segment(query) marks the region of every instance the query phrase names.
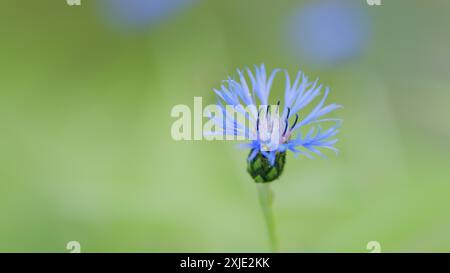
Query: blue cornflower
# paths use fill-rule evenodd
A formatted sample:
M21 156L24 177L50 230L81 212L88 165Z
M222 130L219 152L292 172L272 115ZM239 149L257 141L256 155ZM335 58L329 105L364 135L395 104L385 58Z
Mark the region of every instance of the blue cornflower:
M269 96L273 82L280 69L275 69L268 76L264 65L256 66L254 72L248 68L244 70L237 70L237 79L229 77L224 82L220 90L214 89L218 97L217 105L222 113L222 119L211 117L223 135L239 137L252 140L243 146L250 149L248 159L248 171L256 182L271 182L280 176L284 167L287 150L312 158L313 154L324 156L319 148L326 148L337 152L335 146L340 120L332 118L323 118L327 114L342 106L335 104L325 104L330 89L325 88L325 92L316 106L308 113L300 114L314 99L321 96L322 85L317 81L310 82L303 72L299 71L292 84L288 71L284 71L285 81L284 104L279 102L275 105L269 105ZM332 126L326 130L322 130L321 123L332 122ZM240 114L242 118L230 113L230 107Z
M99 10L109 24L120 29L127 30L145 30L147 26L154 25L163 21L169 17L176 14L177 12L187 8L195 4L198 0L103 0L98 2L99 6Z
M355 5L354 1L343 0L339 1L329 0L317 0L300 7L289 19L288 31L287 35L291 49L305 62L312 66L322 68L328 68L338 65L344 64L363 53L369 44L372 34L370 17L366 8L362 8L363 5Z

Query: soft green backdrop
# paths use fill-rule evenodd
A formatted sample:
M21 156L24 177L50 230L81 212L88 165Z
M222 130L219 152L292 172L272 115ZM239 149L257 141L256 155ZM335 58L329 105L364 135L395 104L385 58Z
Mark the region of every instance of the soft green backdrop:
M82 252L162 252L253 252L268 251L265 227L258 203L255 186L245 171L246 151L238 150L231 142L174 142L170 135L172 107L177 104L193 105L193 96L202 96L207 104L215 101L211 90L236 68L264 62L270 69L277 67L286 68L293 73L301 67L313 78L318 77L333 90L329 99L346 106L336 114L345 120L338 145L340 156L313 160L288 156L286 170L280 180L274 183L276 218L281 251L298 252L367 252L366 243L373 240L381 242L382 251L450 251L450 76L450 1L385 0L382 7L369 7L362 1L352 1L367 11L373 24L371 43L357 59L331 68L314 70L286 50L283 31L286 17L291 10L312 1L264 1L258 0L202 1L142 30L130 32L112 26L102 19L95 2L84 0L81 7L68 7L64 0L19 1L1 0L0 14L0 251L29 252L66 252L66 243L73 240L81 242Z

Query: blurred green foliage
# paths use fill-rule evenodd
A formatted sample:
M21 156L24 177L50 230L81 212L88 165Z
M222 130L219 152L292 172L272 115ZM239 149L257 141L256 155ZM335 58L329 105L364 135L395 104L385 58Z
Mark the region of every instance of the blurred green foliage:
M312 78L317 77L331 89L330 99L346 107L337 113L344 121L338 146L341 152L337 158L330 152L327 160L288 157L282 178L273 183L278 234L282 252L366 252L366 243L373 240L381 242L382 251L450 251L449 215L450 149L450 56L449 3L444 1L385 0L382 7L369 7L362 1L354 1L355 5L362 5L373 22L373 36L368 49L354 61L326 70L311 70L287 50L284 37L285 19L294 8L300 7L309 1L263 1L259 0L203 1L141 31L128 33L110 26L100 17L95 1L83 1L81 7L70 7L62 0L23 1L3 0L0 12L0 218L0 251L27 252L66 252L66 242L74 240L81 242L82 251L171 252L189 251L200 252L268 251L264 221L257 200L255 184L246 172L246 151L237 150L231 142L175 142L170 135L171 124L170 109L177 104L192 105L194 96L202 96L207 103L214 103L213 89L236 68L264 62L270 68L286 68L292 73L301 68Z

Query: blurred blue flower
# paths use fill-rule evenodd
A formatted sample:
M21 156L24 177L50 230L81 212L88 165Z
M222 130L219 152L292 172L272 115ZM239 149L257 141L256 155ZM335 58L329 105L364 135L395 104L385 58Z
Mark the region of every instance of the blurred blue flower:
M321 95L322 86L317 81L311 82L300 70L292 84L289 73L285 71L285 84L284 105L279 102L271 108L268 101L273 81L280 70L275 68L267 78L265 66L255 66L254 73L248 68L243 71L237 69L238 81L229 77L222 86L220 90L214 89L218 97L218 105L222 114L221 118L210 116L218 128L222 128L220 134L243 137L252 141L244 146L250 149L248 160L249 164L248 171L257 182L268 182L278 178L284 166L286 150L309 157L313 154L324 156L318 148L326 148L337 151L334 145L338 140L333 137L337 135L340 119L324 118L322 117L342 106L335 104L324 105L329 93L328 87L319 102L311 111L300 116L299 113L315 99ZM229 106L245 117L245 122L234 114L230 114ZM322 130L320 124L333 121L333 126L326 130ZM305 135L299 131L306 126L310 127ZM250 80L250 86L246 80Z
M128 29L143 29L153 24L158 23L177 12L194 4L198 0L100 0L99 5L100 11L104 16L108 22L118 27Z
M365 4L365 1L357 1L343 0L339 1L325 0L319 0L310 3L300 8L289 21L289 29L290 45L294 51L300 55L302 61L314 66L321 68L340 64L359 55L366 48L369 39L371 35L370 22L368 15L361 6Z

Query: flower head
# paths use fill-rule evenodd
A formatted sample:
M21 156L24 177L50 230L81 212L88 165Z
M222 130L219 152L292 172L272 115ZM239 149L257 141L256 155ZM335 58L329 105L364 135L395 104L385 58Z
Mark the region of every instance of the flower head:
M322 95L322 86L317 81L311 82L300 70L292 83L288 72L284 70L285 78L285 88L283 105L280 100L275 104L269 105L269 97L272 85L276 76L281 70L276 68L268 76L264 65L255 66L254 72L248 68L244 70L237 70L238 79L229 77L222 86L220 90L214 90L218 97L218 106L222 113L223 119L211 118L222 131L224 135L235 136L250 140L244 147L249 148L248 165L247 170L256 182L271 182L280 176L283 170L287 151L307 156L311 158L313 154L324 156L319 148L325 148L337 151L334 145L337 141L336 136L340 123L340 119L324 118L326 114L342 106L335 104L324 104L330 91L327 87ZM309 113L303 113L304 108L319 97L322 97ZM321 123L330 123L334 124L326 130L322 130ZM230 109L236 110L238 116L230 113Z

